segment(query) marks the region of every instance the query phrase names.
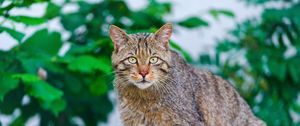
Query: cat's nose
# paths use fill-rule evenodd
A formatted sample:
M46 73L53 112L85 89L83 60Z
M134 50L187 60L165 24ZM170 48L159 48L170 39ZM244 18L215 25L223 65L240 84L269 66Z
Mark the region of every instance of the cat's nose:
M145 76L150 72L146 71L140 71L139 73L144 79L145 77Z
M145 77L149 72L149 67L145 65L141 65L140 67L139 65L139 73L144 79Z

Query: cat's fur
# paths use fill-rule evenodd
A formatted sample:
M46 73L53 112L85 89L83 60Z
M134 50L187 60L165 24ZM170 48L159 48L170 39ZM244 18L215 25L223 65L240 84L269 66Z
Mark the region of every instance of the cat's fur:
M168 42L172 32L172 25L169 22L153 34L149 33L128 34L114 25L110 27L110 35L114 43L115 48L112 57L112 61L116 75L115 76L115 84L118 95L119 108L121 113L121 118L125 126L172 126L176 125L185 126L262 126L266 124L254 116L247 104L228 82L206 70L199 70L189 65L175 52L170 50L168 46ZM160 62L152 63L148 63L151 57L157 57ZM143 79L143 72L147 74ZM130 57L135 59L128 61ZM156 61L154 58L152 61Z

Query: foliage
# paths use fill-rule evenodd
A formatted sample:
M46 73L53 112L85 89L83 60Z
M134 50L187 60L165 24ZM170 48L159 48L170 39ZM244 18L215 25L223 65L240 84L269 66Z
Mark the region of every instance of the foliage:
M284 2L289 4L291 6L280 8L265 8L259 19L250 19L238 25L231 33L229 38L219 42L215 49L216 51L215 55L204 54L200 56L201 63L210 65L217 69L216 72L232 81L241 94L247 101L254 111L256 115L266 121L269 126L293 126L291 125L300 126L300 121L293 119L292 113L299 117L300 111L299 90L300 92L300 70L299 66L300 62L300 8L300 2L278 1L279 2ZM268 4L268 1L260 0L249 0L249 2L258 6L264 6L264 4Z
M131 10L124 1L118 1L106 0L95 3L91 3L84 1L74 1L66 0L59 4L46 0L40 0L6 1L0 0L0 17L4 18L0 27L0 33L6 32L19 43L8 51L0 50L0 110L1 114L10 115L17 109L22 113L12 121L11 125L22 125L35 114L40 117L40 125L76 125L73 118L79 118L87 125L95 125L99 122L103 122L107 120L108 113L112 110L113 106L108 96L109 91L112 87L113 74L110 61L110 57L113 47L107 33L109 24L114 24L126 30L131 33L136 32L152 32L156 30L166 22L163 18L165 15L171 13L171 3L162 3L151 0L145 8L138 10ZM13 9L28 8L37 4L46 4L45 12L43 16L39 17L33 17L25 15L11 15L10 11ZM199 28L208 26L208 22L195 16L173 23L186 28ZM18 23L30 27L38 28L38 30L28 37L24 37L26 34L11 26L1 26L5 22L9 22L9 24L14 24ZM50 31L45 24L54 20L59 20L64 29L61 31ZM171 47L183 53L184 57L191 62L192 60L188 53L174 42L171 42ZM78 6L78 10L66 13L62 10L67 6ZM219 16L218 13L231 16L230 12L218 11L214 11L213 16ZM70 48L66 50L66 54L61 54L62 47L70 45ZM62 32L71 34L66 39L62 37ZM29 103L23 100L29 97Z

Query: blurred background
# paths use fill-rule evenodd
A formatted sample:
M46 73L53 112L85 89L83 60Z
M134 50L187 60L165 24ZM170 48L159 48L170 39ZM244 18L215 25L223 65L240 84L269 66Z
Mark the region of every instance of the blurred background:
M130 33L145 32L153 32L167 22L172 22L174 26L174 32L170 43L172 48L178 51L191 64L202 69L208 69L230 81L251 107L256 116L262 119L270 126L300 126L300 14L300 0L228 0L224 1L216 0L128 0L124 1L104 0L88 0L84 1L68 0L0 0L0 126L17 126L21 125L32 126L45 125L70 126L117 126L121 125L116 105L116 94L113 89L113 74L110 57L113 47L108 34L108 28L110 24L116 25Z

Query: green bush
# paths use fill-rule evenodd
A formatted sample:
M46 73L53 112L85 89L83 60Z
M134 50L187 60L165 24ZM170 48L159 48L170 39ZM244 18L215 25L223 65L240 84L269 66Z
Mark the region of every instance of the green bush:
M299 117L300 111L300 103L299 99L300 85L300 8L300 2L279 0L274 3L280 2L288 5L281 8L273 8L271 7L265 8L259 19L250 19L236 26L228 39L220 41L215 49L217 51L213 57L207 54L200 55L200 63L212 65L214 69L217 68L216 72L232 81L235 86L250 105L254 111L256 115L266 121L269 126L300 126L300 120L294 120L292 114ZM248 0L248 2L257 6L265 7L270 1L264 0Z

